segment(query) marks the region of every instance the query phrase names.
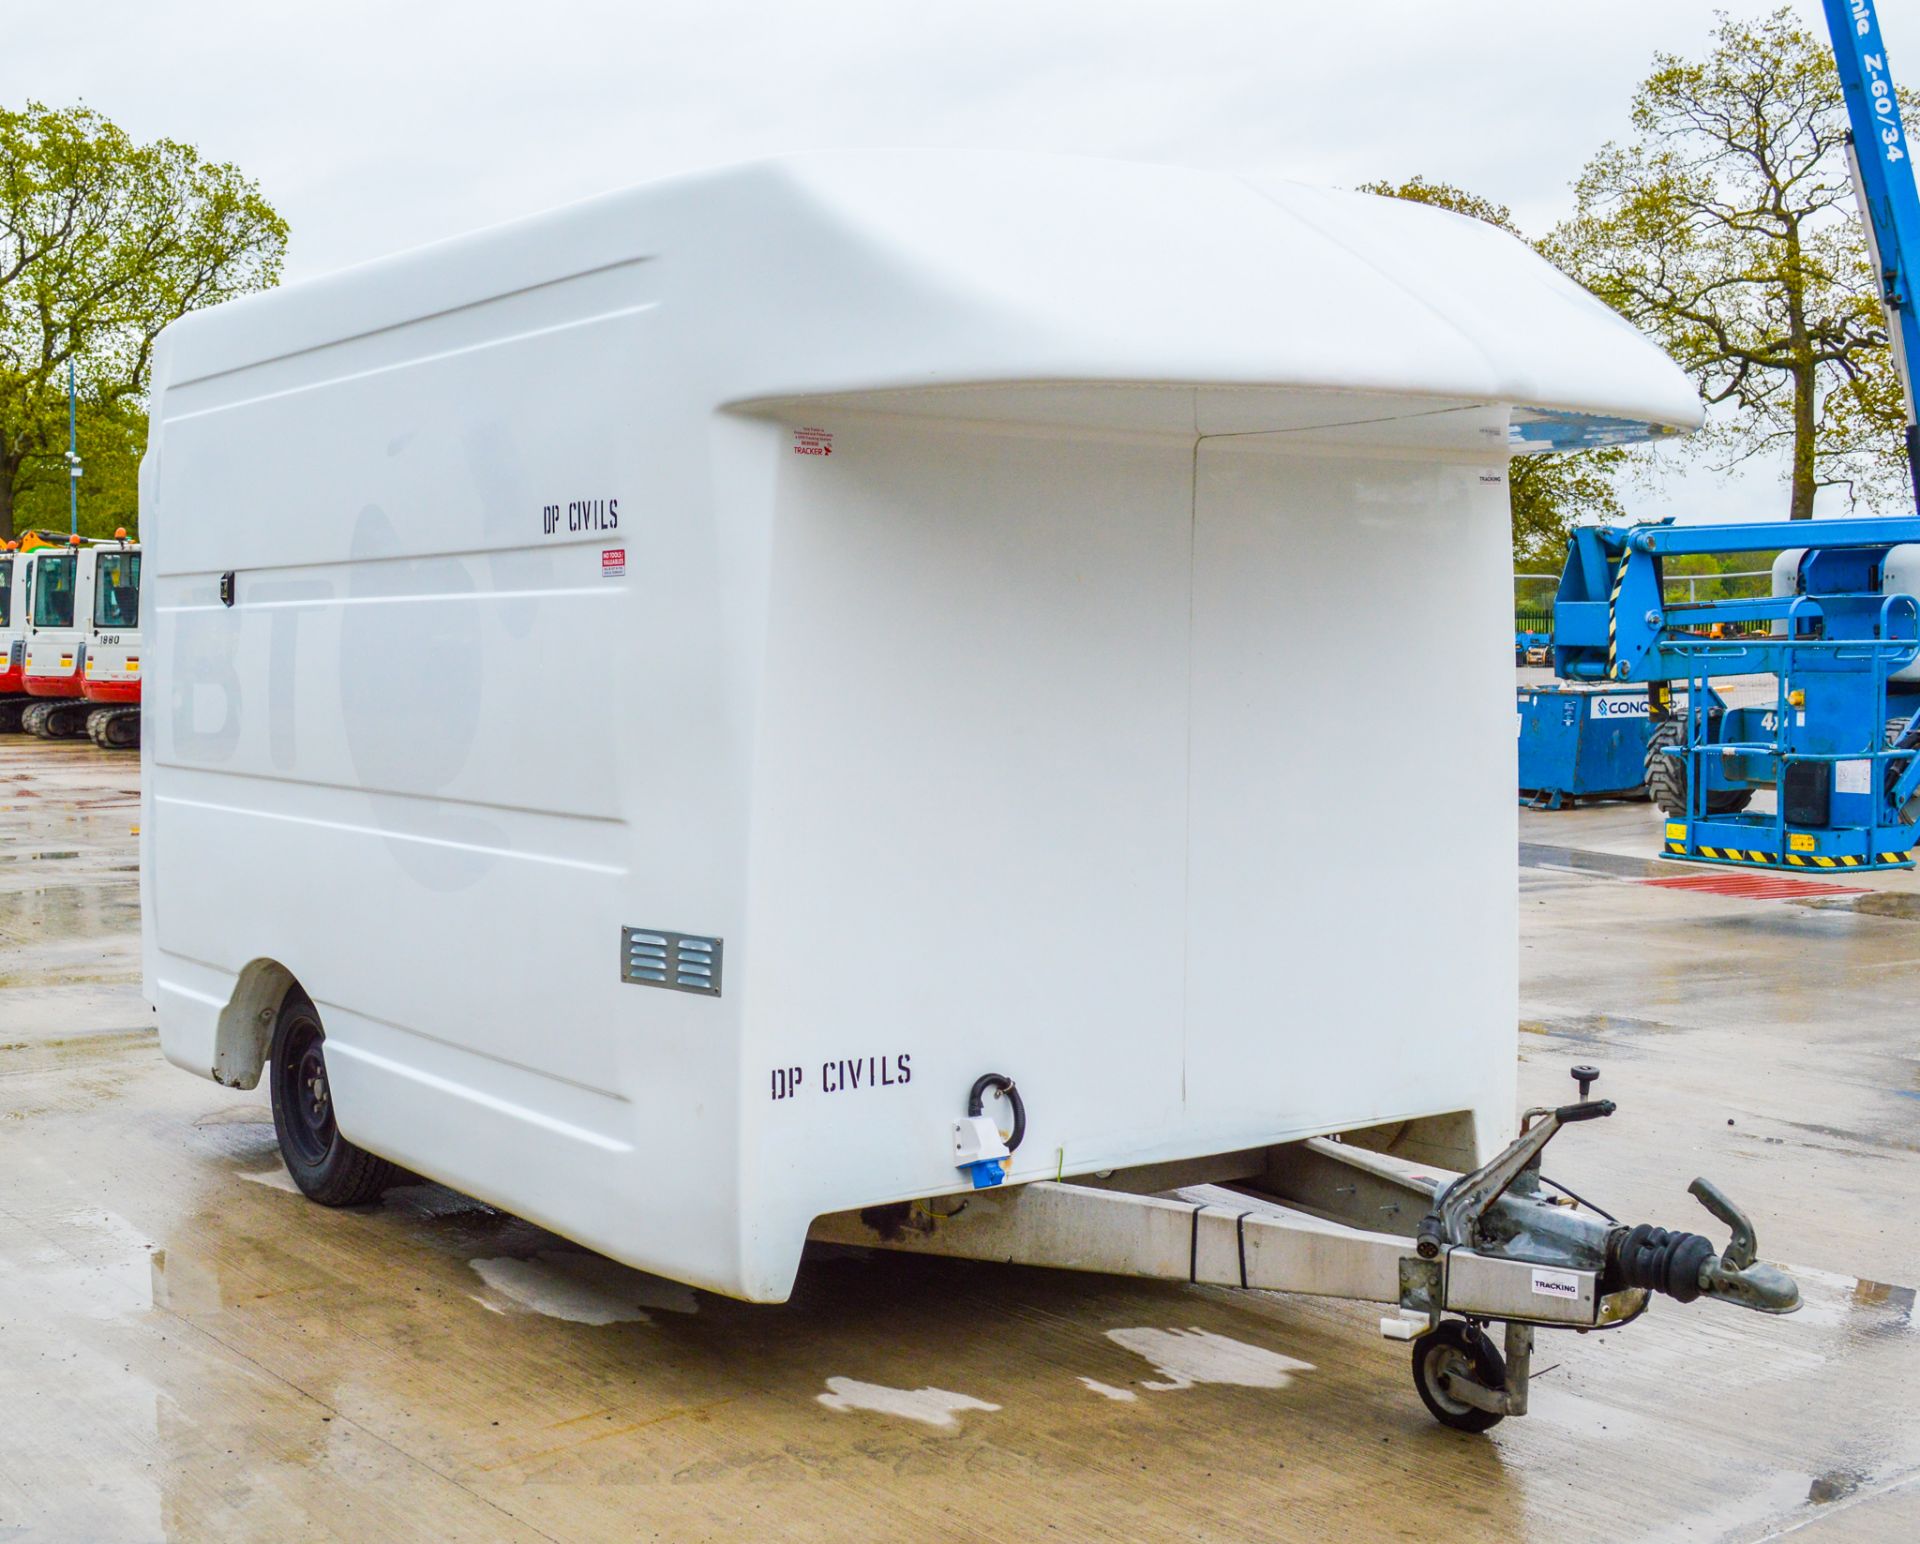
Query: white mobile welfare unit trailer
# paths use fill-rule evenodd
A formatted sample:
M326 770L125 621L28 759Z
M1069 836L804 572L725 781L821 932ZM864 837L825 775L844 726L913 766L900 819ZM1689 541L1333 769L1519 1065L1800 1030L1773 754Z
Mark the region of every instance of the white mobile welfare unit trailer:
M1516 982L1507 462L1512 451L1678 433L1701 416L1682 372L1599 304L1491 226L1397 201L1184 170L1012 155L866 152L749 165L638 188L190 316L161 340L142 492L152 623L143 835L146 977L170 1060L230 1085L253 1086L280 1026L282 1146L310 1194L363 1197L392 1159L635 1265L754 1301L787 1296L808 1234L1076 1263L1209 1278L1213 1227L1191 1203L1125 1196L1127 1257L1044 1242L972 1245L925 1203L1002 1178L967 1214L1011 1225L1026 1192L1071 1211L1103 1186L1265 1180L1329 1150L1471 1171L1513 1134ZM1395 1271L1441 1269L1405 1235L1371 1263L1375 1295L1440 1305L1441 1277L1401 1291ZM1025 1124L1007 1164L982 1101L1016 1082ZM1601 1260L1581 1279L1588 1324L1633 1298ZM1382 840L1376 814L1407 811L1419 764L1420 840Z

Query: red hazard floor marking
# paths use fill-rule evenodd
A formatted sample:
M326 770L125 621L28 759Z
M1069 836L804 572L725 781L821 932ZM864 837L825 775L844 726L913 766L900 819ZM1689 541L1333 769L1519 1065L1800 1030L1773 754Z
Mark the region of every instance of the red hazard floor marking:
M1646 879L1642 883L1655 887L1755 899L1790 899L1820 896L1836 896L1869 893L1866 887L1832 884L1773 873L1727 872Z

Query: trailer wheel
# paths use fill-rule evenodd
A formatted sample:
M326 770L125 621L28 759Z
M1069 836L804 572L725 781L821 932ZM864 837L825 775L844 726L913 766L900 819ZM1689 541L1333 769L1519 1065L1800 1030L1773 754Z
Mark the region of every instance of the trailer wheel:
M1412 1366L1415 1387L1428 1410L1439 1422L1462 1432L1483 1433L1505 1418L1502 1414L1484 1410L1455 1397L1448 1389L1451 1381L1462 1377L1493 1391L1506 1389L1506 1369L1504 1360L1484 1331L1462 1320L1449 1320L1413 1341Z
M1671 817L1684 818L1688 812L1688 770L1686 757L1664 754L1667 747L1684 748L1684 731L1680 721L1669 719L1655 725L1649 738L1645 758L1645 786L1649 798ZM1753 789L1707 790L1706 813L1710 815L1730 814L1745 809L1752 799Z
M374 1200L400 1176L396 1166L352 1144L338 1130L324 1058L324 1032L312 1003L298 990L291 992L281 1007L270 1045L272 1111L279 1145L290 1175L306 1197L326 1206L350 1206Z

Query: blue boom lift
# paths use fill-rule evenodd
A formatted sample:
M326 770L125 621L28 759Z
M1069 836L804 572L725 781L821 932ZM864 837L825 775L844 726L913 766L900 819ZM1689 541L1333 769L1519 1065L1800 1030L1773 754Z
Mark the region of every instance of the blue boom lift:
M1920 651L1920 605L1889 580L1892 567L1920 569L1919 515L1715 526L1650 525L1582 528L1572 534L1555 610L1554 668L1563 679L1647 683L1652 723L1647 752L1647 790L1668 814L1663 850L1676 858L1806 869L1911 867L1920 827L1920 680L1904 680ZM1920 511L1920 446L1910 362L1920 355L1920 318L1913 286L1920 271L1920 197L1872 0L1823 0L1852 131L1849 152L1872 261L1880 276L1892 348L1905 395L1907 456ZM1776 568L1775 595L1756 599L1669 605L1665 593L1664 559L1690 554L1774 551L1800 549L1790 573ZM1771 704L1730 708L1712 686L1714 677L1771 674L1777 687ZM1778 790L1772 815L1746 809L1755 788Z
M1870 256L1880 276L1890 342L1904 395L1906 452L1917 506L1920 510L1920 422L1916 421L1912 363L1920 354L1920 310L1916 310L1915 282L1920 276L1920 208L1911 156L1872 0L1823 0L1851 130L1848 153Z

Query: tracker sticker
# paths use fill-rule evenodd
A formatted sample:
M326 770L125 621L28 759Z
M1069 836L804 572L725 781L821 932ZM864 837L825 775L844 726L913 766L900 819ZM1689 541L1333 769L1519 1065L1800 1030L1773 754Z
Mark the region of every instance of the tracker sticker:
M1569 1301L1578 1300L1580 1293L1580 1281L1578 1276L1569 1272L1536 1268L1531 1273L1531 1289L1534 1294Z

